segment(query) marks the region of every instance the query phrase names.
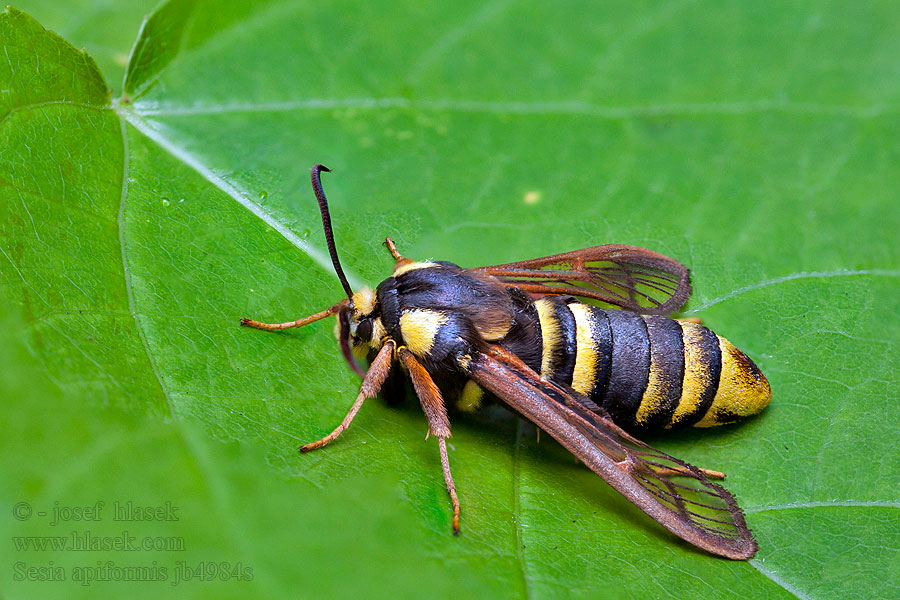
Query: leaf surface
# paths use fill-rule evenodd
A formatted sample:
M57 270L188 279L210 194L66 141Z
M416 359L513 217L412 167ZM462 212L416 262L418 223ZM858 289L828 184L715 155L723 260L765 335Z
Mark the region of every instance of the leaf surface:
M816 4L612 3L599 8L495 2L434 9L367 3L304 4L170 1L157 8L141 28L119 97L116 56L130 52L142 8L89 9L74 28L69 5L35 7L34 13L88 55L13 8L2 13L0 192L0 287L3 291L2 418L13 434L1 441L5 506L27 501L36 510L107 503L94 534L184 538L183 552L77 552L6 549L5 565L64 566L67 582L3 580L4 597L70 597L97 592L142 596L403 595L495 597L710 597L887 598L900 596L900 459L895 451L900 327L900 211L896 210L900 23L890 2L823 9ZM763 416L741 426L647 440L695 464L724 471L761 543L758 557L746 564L715 559L676 541L534 429L501 410L454 418L451 460L463 504L463 536L454 538L434 440L423 442L426 423L416 407L391 408L370 400L346 435L323 451L298 457L295 447L331 431L353 399L358 382L342 363L328 323L276 335L240 329L237 319L287 320L318 311L342 296L328 263L307 170L318 161L335 170L325 178L342 259L357 285L382 280L392 263L380 242L389 234L408 257L449 259L465 266L509 262L601 243L636 243L677 258L693 269L695 294L686 310L749 353L769 377L775 398ZM167 566L166 581L73 583L74 569L99 563ZM179 561L251 566L252 580L173 582ZM179 521L115 522L109 510L126 502L179 506ZM14 519L6 510L5 538L83 532L86 524Z

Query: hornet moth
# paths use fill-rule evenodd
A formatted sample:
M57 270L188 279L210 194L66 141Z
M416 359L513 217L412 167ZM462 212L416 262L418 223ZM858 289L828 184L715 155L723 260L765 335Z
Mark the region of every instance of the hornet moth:
M391 276L372 289L352 291L338 259L326 198L321 185L321 172L330 170L318 163L311 170L312 186L320 207L326 240L333 265L347 297L323 311L295 321L270 324L242 318L241 325L270 331L299 327L336 314L340 348L348 364L363 378L360 392L343 421L329 434L300 448L301 453L324 447L346 430L366 399L409 379L439 446L440 460L453 511L453 532L459 534L460 504L450 468L445 440L452 434L444 397L456 396L462 409L477 408L486 390L555 439L627 499L675 535L711 553L736 560L751 558L759 548L733 495L712 479L724 479L723 473L699 468L654 449L628 432L710 426L734 422L760 412L772 398L768 381L749 357L699 323L665 317L682 306L691 293L689 270L677 261L647 249L624 245L603 245L516 263L468 269L443 261L416 262L401 255L389 237L385 242L396 262ZM599 301L619 308L600 308L581 300ZM369 369L363 372L355 357L369 359Z

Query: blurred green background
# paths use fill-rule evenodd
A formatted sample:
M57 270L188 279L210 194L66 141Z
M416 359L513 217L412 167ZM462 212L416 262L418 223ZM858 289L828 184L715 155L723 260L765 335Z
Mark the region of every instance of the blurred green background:
M896 452L900 315L900 146L900 16L894 3L744 2L459 2L444 6L374 2L43 2L24 2L0 14L0 251L0 413L1 597L363 597L900 598L900 458ZM692 268L695 293L685 310L745 350L769 376L775 398L762 417L738 427L657 437L648 441L692 463L725 471L762 546L755 560L737 563L711 557L671 537L534 428L501 409L453 418L451 461L463 506L462 536L453 538L435 440L423 441L427 425L417 406L390 408L373 399L338 443L301 457L295 447L329 432L343 416L359 385L341 359L328 321L278 335L240 329L239 317L284 321L321 310L343 295L327 259L307 169L318 161L335 170L325 179L343 263L356 282L378 283L393 265L380 242L391 234L404 254L474 266L518 260L608 242L642 245L677 258ZM73 551L67 541L92 537L148 539L152 549ZM177 520L115 521L116 503L171 508ZM104 502L96 520L52 520Z

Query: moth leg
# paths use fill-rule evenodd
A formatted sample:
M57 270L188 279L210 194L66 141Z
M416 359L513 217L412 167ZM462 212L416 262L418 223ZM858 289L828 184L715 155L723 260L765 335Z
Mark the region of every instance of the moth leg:
M442 437L438 437L442 468L446 486L451 499L453 514L453 519L452 523L454 535L459 535L460 527L460 503L450 469L448 456L446 446L446 440Z
M276 331L296 327L301 327L308 324L322 319L337 313L346 305L347 300L342 301L324 310L304 318L288 322L273 324L265 323L245 318L240 319L241 326L255 328L270 331Z
M649 467L653 472L655 476L660 476L664 477L681 475L679 476L694 477L696 476L688 469L676 467L657 467ZM698 467L694 467L699 471L709 478L712 479L722 480L726 478L726 474L721 472ZM619 468L628 473L634 472L634 462L629 458L615 463Z
M326 436L316 441L303 445L298 449L303 453L320 448L331 442L347 429L366 399L376 396L390 371L393 352L395 346L393 341L388 340L374 359L365 375L361 388L356 400L339 426Z
M679 475L691 477L692 476L688 470L676 468L653 468L655 473L660 476L668 476ZM709 478L712 479L722 480L726 478L726 474L718 471L697 467L697 469Z
M394 258L396 262L394 267L395 271L402 266L410 264L414 262L410 259L402 256L397 249L393 241L390 237L387 237L384 243L388 248L391 254Z
M694 324L703 325L703 320L698 317L687 317L683 318L679 318L675 320L684 323L690 323Z
M400 261L404 258L399 252L396 247L391 237L386 237L385 244L396 261Z
M407 368L418 398L429 423L429 433L437 437L440 451L441 463L447 490L450 497L453 510L453 518L452 523L454 535L458 535L460 530L460 504L450 469L446 445L446 438L450 437L450 425L445 405L439 389L425 368L406 347L400 346L399 351L399 357Z

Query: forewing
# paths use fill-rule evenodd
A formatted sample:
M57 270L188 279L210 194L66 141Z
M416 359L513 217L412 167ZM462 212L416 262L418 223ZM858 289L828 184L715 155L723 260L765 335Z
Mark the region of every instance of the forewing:
M497 277L505 286L518 287L531 294L558 295L572 295L601 301L643 314L670 314L682 306L691 293L689 270L678 261L647 249L634 246L610 244L591 247L551 256L513 263L478 268L472 270Z
M754 555L758 547L740 509L731 493L711 481L700 469L653 448L634 438L620 428L596 405L570 388L557 386L543 379L512 354L497 346L492 346L460 364L471 378L552 436L630 501L662 525L683 539L712 553L734 559L748 559Z

